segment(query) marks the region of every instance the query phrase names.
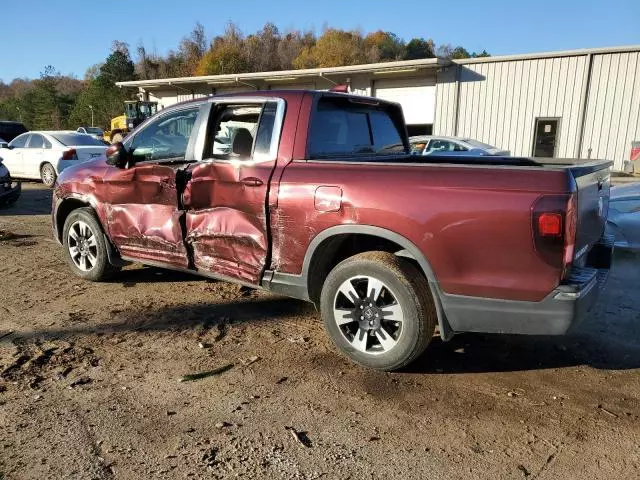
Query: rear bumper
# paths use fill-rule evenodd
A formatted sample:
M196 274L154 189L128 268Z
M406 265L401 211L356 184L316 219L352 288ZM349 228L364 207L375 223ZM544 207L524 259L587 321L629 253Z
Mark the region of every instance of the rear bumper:
M469 297L445 294L441 296L445 314L453 332L472 332L541 335L562 335L577 327L596 301L607 280L611 264L614 245L612 237L606 236L589 252L584 267L574 267L568 280L559 286L540 302L531 302Z
M21 182L10 181L6 184L0 181L0 207L7 205L13 204L17 201L21 194Z

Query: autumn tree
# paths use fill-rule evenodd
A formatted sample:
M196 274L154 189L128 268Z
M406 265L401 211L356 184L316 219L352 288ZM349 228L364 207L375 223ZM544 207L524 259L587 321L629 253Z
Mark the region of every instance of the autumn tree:
M287 70L297 68L328 67L405 59L409 60L439 56L455 59L490 56L487 51L472 52L461 46L454 47L450 44L435 45L432 39L413 38L407 42L393 33L379 30L364 35L359 32L328 28L318 37L313 32L294 30L283 33L273 23L267 23L258 31L245 37L238 27L230 23L222 34L217 36L209 43L202 24L196 23L192 31L181 39L176 48L162 54L149 52L142 43L136 48L134 64L128 44L115 40L106 59L87 68L83 81L60 74L52 68L46 68L40 78L33 80L17 78L8 83L0 82L0 119L21 120L30 128L76 128L79 124L90 124L92 108L96 125L109 127L110 119L123 113L123 100L136 97L132 91L118 88L115 83L121 81L177 77L193 75L228 74L256 71Z
M359 64L365 63L366 59L364 52L364 44L362 36L359 32L341 30L328 28L313 46L303 49L299 57L294 60L293 64L295 68L323 67L330 67Z
M278 48L282 40L278 29L273 23L266 23L262 30L247 37L244 43L246 61L251 71L268 71L285 69L288 67L281 64Z
M281 39L278 45L278 55L281 68L285 70L289 70L294 68L294 61L299 57L303 50L309 49L316 43L316 38L313 32L292 31L281 37Z
M244 39L240 30L234 24L230 23L226 27L224 35L215 37L212 43L210 50L206 52L198 64L196 71L196 75L210 75L240 73L249 71L244 44Z
M183 37L179 45L177 55L182 59L184 66L184 75L192 75L196 70L200 61L207 50L207 37L205 33L204 26L200 23L198 21L189 36Z
M368 34L364 39L365 55L368 61L373 62L401 60L405 57L406 51L406 46L403 40L391 32L376 31Z

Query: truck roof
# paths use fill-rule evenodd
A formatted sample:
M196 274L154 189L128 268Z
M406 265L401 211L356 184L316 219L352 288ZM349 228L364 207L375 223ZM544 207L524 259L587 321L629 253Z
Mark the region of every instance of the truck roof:
M314 96L336 96L334 97L356 98L362 101L377 105L385 104L388 105L400 105L396 102L393 102L374 97L367 96L350 93L346 93L320 90L298 89L280 89L276 90L262 90L216 94L211 96L188 100L171 105L166 108L171 108L177 105L182 105L203 103L215 98L244 97L278 97L286 99L290 99L303 96L306 94L310 94Z

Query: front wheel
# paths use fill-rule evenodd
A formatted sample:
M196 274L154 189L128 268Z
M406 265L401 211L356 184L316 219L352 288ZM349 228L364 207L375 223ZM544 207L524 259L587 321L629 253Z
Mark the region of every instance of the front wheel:
M321 297L321 312L325 326L334 344L351 359L366 367L389 371L400 369L415 360L427 347L434 333L437 320L434 303L426 280L416 267L407 260L386 252L368 252L350 257L335 267L328 276L323 287Z
M53 187L57 178L57 174L54 167L49 163L45 163L41 168L41 179L44 184L48 187Z
M106 241L100 225L93 212L90 208L79 208L70 213L65 222L63 230L63 244L67 262L78 277L93 281L101 281L106 279L118 270L109 263L108 259Z

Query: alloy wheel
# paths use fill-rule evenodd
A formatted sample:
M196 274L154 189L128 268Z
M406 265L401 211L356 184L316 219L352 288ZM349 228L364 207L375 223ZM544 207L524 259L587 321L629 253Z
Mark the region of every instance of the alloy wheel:
M91 270L97 263L98 248L95 235L88 224L83 221L75 221L69 229L67 242L69 253L74 264L81 270L87 272Z
M351 344L353 348L363 353L375 355L388 352L396 345L402 334L402 326L404 318L402 308L390 287L380 280L371 276L357 276L349 279L342 283L334 298L334 318L344 338Z

